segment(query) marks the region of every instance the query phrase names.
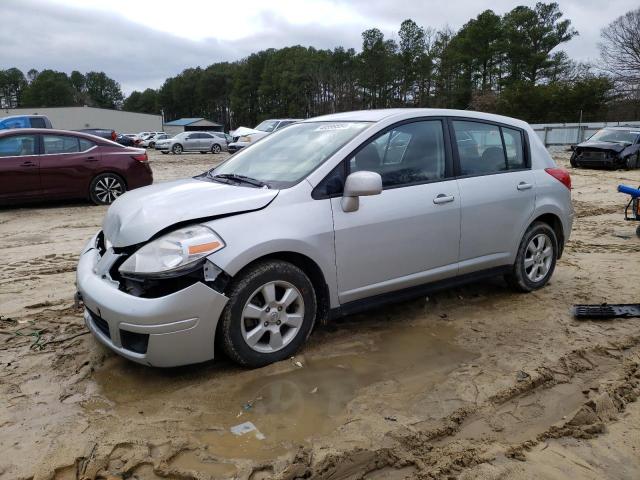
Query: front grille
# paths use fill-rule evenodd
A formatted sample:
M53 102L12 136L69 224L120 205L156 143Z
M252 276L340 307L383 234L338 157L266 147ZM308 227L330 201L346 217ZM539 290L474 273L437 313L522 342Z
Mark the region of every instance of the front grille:
M106 337L110 339L110 332L108 323L103 319L93 312L91 310L87 309L91 318L91 320L97 329L101 331Z
M605 152L597 151L583 151L582 154L582 158L585 160L591 160L596 161L605 160L606 158L606 154Z

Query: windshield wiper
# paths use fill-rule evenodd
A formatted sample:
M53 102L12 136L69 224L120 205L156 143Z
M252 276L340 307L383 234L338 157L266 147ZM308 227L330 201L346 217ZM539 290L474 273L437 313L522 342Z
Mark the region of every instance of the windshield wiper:
M217 178L221 179L237 181L239 183L244 183L252 185L258 187L263 187L267 186L269 188L271 187L266 183L256 179L242 175L236 174L224 173L222 174L213 175L212 178L216 179Z

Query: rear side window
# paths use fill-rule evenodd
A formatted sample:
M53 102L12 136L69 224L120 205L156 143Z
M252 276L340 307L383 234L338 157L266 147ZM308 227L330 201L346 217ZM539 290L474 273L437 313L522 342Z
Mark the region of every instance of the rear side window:
M80 147L80 151L83 152L88 150L94 146L95 144L89 140L85 139L79 139Z
M461 175L478 175L504 172L510 170L526 168L523 137L520 130L474 121L462 121L454 120L452 124L455 137L455 143L458 153Z
M32 135L17 135L15 136L5 137L0 139L0 157L35 155L36 138Z
M10 118L0 121L0 129L28 128L31 127L27 117L17 117L15 118Z
M350 160L350 171L374 171L381 175L384 188L395 187L439 180L445 178L445 149L442 122L437 120L415 122L398 126L369 142Z
M60 135L43 135L44 154L54 154L75 153L80 151L78 139L75 137Z
M30 119L31 127L34 128L46 128L46 124L44 119L39 117L35 117Z
M521 131L513 129L502 127L502 130L507 160L507 166L509 170L516 169L521 169L526 167L524 155L524 151L522 135Z

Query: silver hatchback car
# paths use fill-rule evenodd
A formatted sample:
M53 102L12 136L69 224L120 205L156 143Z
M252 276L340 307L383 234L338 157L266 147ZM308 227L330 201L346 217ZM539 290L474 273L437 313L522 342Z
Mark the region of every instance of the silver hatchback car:
M571 231L573 218L569 174L556 166L530 125L520 120L478 112L428 109L398 109L342 113L305 120L273 134L197 177L136 189L118 198L108 210L103 226L82 251L77 271L78 296L84 301L86 325L101 342L132 361L166 367L211 360L219 347L241 365L256 367L290 357L303 345L316 323L392 301L399 301L441 288L500 273L513 288L526 293L546 285Z

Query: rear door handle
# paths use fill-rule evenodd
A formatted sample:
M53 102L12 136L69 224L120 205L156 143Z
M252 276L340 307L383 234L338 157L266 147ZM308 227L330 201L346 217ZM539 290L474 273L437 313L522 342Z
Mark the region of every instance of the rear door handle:
M37 164L29 160L22 162L21 166L26 167L36 167L37 165Z
M524 182L520 182L517 186L517 189L521 191L530 189L534 186L532 184Z
M453 195L439 194L433 199L433 204L442 204L446 203L453 202L455 198Z
M93 157L94 156L90 156L86 158L87 163L88 162L92 162L97 161L97 158Z

